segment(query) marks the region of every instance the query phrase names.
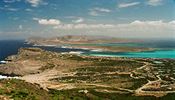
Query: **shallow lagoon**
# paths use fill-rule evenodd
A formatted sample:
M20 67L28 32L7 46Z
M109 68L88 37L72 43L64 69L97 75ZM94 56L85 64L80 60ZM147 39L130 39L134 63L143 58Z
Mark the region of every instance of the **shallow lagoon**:
M116 57L128 57L143 58L175 58L175 50L173 49L171 50L160 50L152 51L146 52L148 51L144 52L94 52L84 53L85 55L96 56L101 56Z
M87 44L85 45L101 46L107 46L124 47L141 47L152 48L156 48L156 50L152 51L135 52L112 52L98 51L98 52L96 51L92 51L83 53L84 55L95 56L99 56L116 57L128 57L145 58L175 58L175 41L173 40L160 40L162 41L158 40L160 41L148 41L137 43L115 43L99 44Z

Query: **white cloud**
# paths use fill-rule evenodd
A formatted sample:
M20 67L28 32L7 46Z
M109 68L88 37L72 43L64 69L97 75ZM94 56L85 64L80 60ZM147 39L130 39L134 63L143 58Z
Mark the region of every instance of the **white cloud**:
M33 20L37 20L39 24L44 25L58 25L62 22L60 20L54 19L45 19L33 18Z
M101 12L111 12L111 10L105 8L101 8L97 7L92 10L95 10Z
M84 21L84 19L80 17L78 17L79 19L75 21L77 23L71 24L67 24L61 23L61 21L57 19L47 19L35 18L34 16L33 20L36 20L39 24L44 25L53 25L54 28L59 29L57 28L62 29L60 28L65 29L81 29L86 28L84 29L89 28L89 29L92 28L115 28L117 29L125 27L124 29L127 30L128 28L143 29L144 32L144 29L149 29L147 30L151 29L155 30L156 27L158 30L162 30L166 28L168 29L172 29L175 30L175 20L169 21L170 22L165 22L161 20L151 21L144 21L136 20L130 23L122 24L89 24L81 23L81 24L79 23ZM68 17L71 18L75 18L74 16L70 16L72 17Z
M32 7L36 7L43 1L41 0L26 0L27 2L31 4Z
M118 8L125 8L138 5L141 3L139 2L134 2L130 3L122 3L118 4Z
M90 11L89 14L89 15L94 16L99 16L100 14L98 12L94 11Z
M163 20L155 21L141 21L137 20L130 23L126 24L118 24L113 31L114 32L118 33L119 36L124 36L125 38L125 35L129 37L137 37L152 38L150 37L159 38L163 38L168 37L170 38L174 36L175 38L175 32L174 34L175 29L175 25L174 23L173 25L174 21L166 22L161 21Z
M111 28L115 26L108 24L61 24L57 26L54 26L54 29L67 29L65 30L70 29L93 29L106 28Z
M73 32L78 34L85 33L90 35L94 34L99 35L104 35L118 37L122 37L129 38L127 37L134 38L141 38L139 37L146 38L171 38L174 36L175 39L175 32L174 34L175 28L175 21L165 22L161 20L155 21L141 21L137 20L130 23L122 24L60 24L53 27L56 31L57 32L65 32L65 34L67 33L71 33Z
M76 23L80 23L84 22L84 19L79 17L77 20L73 20L72 22Z
M135 29L137 33L138 30L142 30L144 32L149 32L151 30L156 32L157 31L162 31L163 32L167 30L165 29L170 29L175 30L175 24L174 23L175 21L165 22L161 21L163 20L155 21L141 21L138 20L134 21L128 24L118 24L119 29L120 28L125 27L127 29ZM147 30L149 31L146 31Z
M156 38L170 38L174 36L175 39L175 20L169 21L170 22L165 22L161 20L151 21L144 21L136 20L132 22L123 24L92 24L80 23L82 20L77 21L77 23L71 24L69 24L61 23L60 20L56 19L47 19L33 18L33 20L36 20L39 24L44 25L51 25L52 27L52 31L50 30L50 32L57 33L65 33L63 34L71 33L69 34L75 33L79 34L84 33L90 34L103 35L119 37L123 37L128 38L126 37L136 38L140 37L145 38L151 38L149 37ZM48 27L49 30L51 27ZM73 17L72 17L70 18L75 18Z
M5 10L10 11L18 11L20 9L14 8L5 8Z
M11 11L18 11L20 9L16 8L13 8L8 5L4 5L4 7L0 7L0 10Z
M84 18L76 16L66 16L65 18L71 19L73 23L80 23L84 22Z
M132 25L160 25L164 24L162 20L156 21L141 21L137 20L129 24Z
M153 6L163 5L162 4L162 0L148 0L147 4Z
M89 15L94 16L99 16L103 13L107 13L111 12L111 10L104 8L94 7L96 8L90 9Z
M33 20L37 21L41 18L37 18L36 17L32 18Z
M170 22L169 23L169 24L174 25L175 25L175 20L174 20Z

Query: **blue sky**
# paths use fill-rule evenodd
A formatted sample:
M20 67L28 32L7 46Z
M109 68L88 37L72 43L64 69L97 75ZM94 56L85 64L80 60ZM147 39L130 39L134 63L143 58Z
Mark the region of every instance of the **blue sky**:
M175 0L0 0L0 39L22 38L26 38L36 36L42 36L49 37L63 35L96 35L102 35L118 37L131 38L175 38Z

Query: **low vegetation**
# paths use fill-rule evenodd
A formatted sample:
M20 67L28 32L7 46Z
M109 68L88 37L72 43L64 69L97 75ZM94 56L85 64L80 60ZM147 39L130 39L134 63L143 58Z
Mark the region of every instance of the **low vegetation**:
M28 83L21 80L13 79L9 79L7 80L0 80L0 97L2 97L7 99L22 100L105 100L144 100L148 99L149 100L153 100L157 99L162 100L171 100L175 99L175 94L169 94L163 97L159 98L154 97L150 96L136 96L132 93L126 92L124 92L124 90L122 94L117 92L117 91L121 91L113 88L103 88L99 87L93 88L81 88L65 90L60 90L50 89L47 91L39 87L39 85L35 84ZM109 92L104 90L108 89L110 91L115 91L113 92ZM3 100L2 98L0 99Z
M170 94L166 93L159 98L154 95L140 94L136 94L136 90L142 89L141 91L147 92L151 91L151 93L162 91L164 92L169 91L171 92L175 90L174 86L175 72L175 61L171 59L152 59L120 58L94 57L84 56L69 54L64 54L46 51L36 48L30 48L26 49L21 49L18 55L11 57L9 63L1 65L0 73L7 75L21 75L27 82L21 80L15 79L0 80L0 100L1 96L14 99L15 100L83 100L119 100L146 100L144 99L153 100L158 99L162 100L169 99L174 99L175 94ZM145 85L151 81L152 81L152 84L145 86ZM48 91L43 89L39 86L43 86L43 88L48 88ZM32 84L28 82L34 82L38 82L37 84ZM41 79L38 81L37 78ZM143 88L140 87L146 86ZM157 61L158 63L154 62Z
M0 80L0 95L2 95L6 96L10 98L13 98L15 100L51 100L51 99L47 91L41 88L40 87L39 85L28 83L21 80L13 79L8 79L6 80Z

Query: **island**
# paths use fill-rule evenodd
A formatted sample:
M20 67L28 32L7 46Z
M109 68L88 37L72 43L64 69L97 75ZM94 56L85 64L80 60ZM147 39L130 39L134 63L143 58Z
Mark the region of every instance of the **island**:
M33 44L35 46L61 46L65 48L74 48L81 49L98 50L104 51L117 52L135 52L148 51L152 51L157 49L158 48L153 48L141 46L135 46L137 47L131 46L127 46L129 45L123 46L122 45L122 44L137 43L143 43L144 41L145 40L137 39L132 39L118 38L103 36L96 36L76 35L64 35L66 36L62 36L50 38L41 38L33 37L26 40L26 43L29 44ZM113 44L114 43L121 43L121 45L115 46L109 44Z

